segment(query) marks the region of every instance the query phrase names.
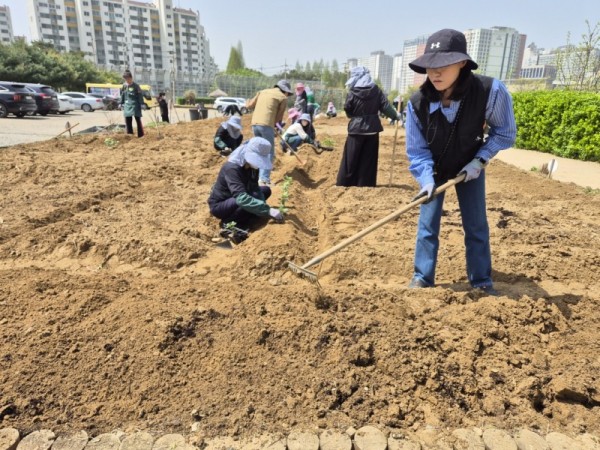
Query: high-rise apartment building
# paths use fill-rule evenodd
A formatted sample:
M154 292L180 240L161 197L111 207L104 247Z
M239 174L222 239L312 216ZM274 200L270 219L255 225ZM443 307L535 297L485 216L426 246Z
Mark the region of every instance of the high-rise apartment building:
M351 58L347 61L349 71L356 66L364 66L369 69L372 79L380 81L382 89L386 93L390 91L392 82L393 61L393 57L389 55L386 55L384 51L376 51L371 53L369 57Z
M402 73L404 69L403 66L403 61L404 61L402 53L398 53L393 56L392 72L391 79L391 90L399 91L401 80Z
M424 54L426 43L429 36L421 36L414 39L404 41L403 50L403 68L398 89L401 94L407 93L411 87L420 86L425 80L426 76L421 74L417 74L408 67L408 63L420 56Z
M0 6L0 43L11 43L14 39L10 9L8 6Z
M466 31L465 35L467 42L467 47L469 55L476 61L479 66L477 72L481 74L493 77L503 81L518 77L523 59L524 47L526 36L520 34L516 29L505 27L493 27L490 29L471 29Z
M199 83L212 77L217 70L210 53L209 43L197 12L172 6L173 0L155 0L153 4L130 0L28 0L32 39L53 43L56 49L62 51L82 51L89 59L103 69L121 71L127 68L134 74L136 81L149 84L160 90L168 89L174 85L178 95L186 89L198 88Z

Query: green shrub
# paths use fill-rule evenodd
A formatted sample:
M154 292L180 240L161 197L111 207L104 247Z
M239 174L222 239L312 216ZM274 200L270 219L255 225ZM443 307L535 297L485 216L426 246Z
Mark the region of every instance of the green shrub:
M515 146L521 148L541 151L568 158L592 161L600 161L600 94L556 90L552 91L521 92L513 94L514 109L518 132Z

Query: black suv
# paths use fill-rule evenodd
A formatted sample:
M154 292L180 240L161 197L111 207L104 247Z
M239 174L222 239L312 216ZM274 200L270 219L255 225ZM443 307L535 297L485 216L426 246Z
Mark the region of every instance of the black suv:
M37 106L37 113L44 116L51 112L55 113L59 111L60 107L57 94L51 86L40 84L26 83L26 87L35 95L35 99Z
M24 117L26 114L34 114L37 108L34 96L29 90L27 90L25 85L20 83L4 82L0 82L0 118L5 118L11 113L18 117Z

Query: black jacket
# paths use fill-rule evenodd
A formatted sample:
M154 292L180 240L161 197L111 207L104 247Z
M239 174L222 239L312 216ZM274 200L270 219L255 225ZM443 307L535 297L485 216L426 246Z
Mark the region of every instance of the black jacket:
M344 107L345 112L350 119L348 126L348 134L371 134L383 131L379 116L379 112L383 113L388 117L392 119L396 119L396 113L389 103L385 95L377 85L366 88L352 88L349 92Z
M237 138L233 138L229 133L227 129L222 126L220 126L217 131L214 138L214 148L219 151L220 151L227 147L233 150L240 146L243 140L243 136L241 133Z
M208 203L211 209L217 204L230 198L236 198L241 194L249 194L260 191L258 181L258 171L254 169L243 168L234 163L227 161L222 167L219 173L216 181L212 188L208 199Z

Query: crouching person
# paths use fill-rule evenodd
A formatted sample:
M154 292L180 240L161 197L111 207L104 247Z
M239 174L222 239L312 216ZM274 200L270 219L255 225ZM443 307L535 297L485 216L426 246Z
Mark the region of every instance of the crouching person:
M300 116L299 120L291 125L285 132L282 137L295 152L299 146L304 143L313 144L315 140L316 133L312 123L310 115L305 113ZM287 150L287 146L282 142L282 148L285 153Z
M232 116L225 122L220 125L214 137L214 148L223 156L227 156L231 154L231 152L239 147L243 140L241 118L238 116Z
M248 231L258 222L260 217L270 217L279 222L283 221L283 215L278 209L270 207L265 201L271 196L271 189L267 186L258 186L258 170L272 170L272 163L270 158L271 144L265 138L255 137L245 142L232 153L222 167L215 183L212 188L208 201L211 214L221 220L221 236L231 238L237 243L245 239L248 235Z

